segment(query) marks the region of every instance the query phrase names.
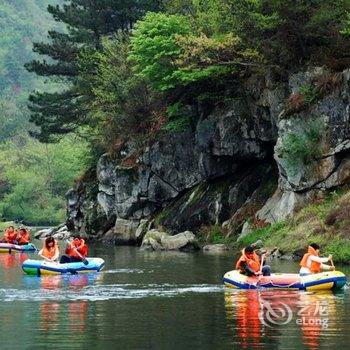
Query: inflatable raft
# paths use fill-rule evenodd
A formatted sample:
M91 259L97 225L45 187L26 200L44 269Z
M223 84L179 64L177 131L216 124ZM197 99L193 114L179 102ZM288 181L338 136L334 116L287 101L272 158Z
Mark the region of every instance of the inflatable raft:
M82 262L67 263L63 264L42 260L35 260L29 259L23 262L22 267L24 272L30 275L38 275L36 276L45 275L49 275L68 274L87 273L98 272L103 269L105 263L103 259L99 258L87 258L88 264L86 265Z
M0 243L0 253L22 252L33 252L37 250L37 248L31 243L24 245L19 245L7 243Z
M294 289L310 291L339 289L343 287L347 281L346 277L343 273L338 271L324 272L305 276L301 276L298 274L291 274L281 273L271 274L271 276L263 276L257 277L255 276L249 277L242 274L236 270L226 272L223 279L226 286L233 288L246 289L269 288Z

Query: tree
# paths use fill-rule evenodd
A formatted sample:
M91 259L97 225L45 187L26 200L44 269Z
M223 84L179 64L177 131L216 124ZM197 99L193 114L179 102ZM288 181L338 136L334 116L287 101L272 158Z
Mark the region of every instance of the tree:
M31 121L41 128L35 136L42 141L55 141L59 135L65 134L73 131L78 127L86 123L86 105L90 97L85 94L89 89L80 85L78 63L80 53L85 50L101 50L101 37L120 31L129 31L137 19L141 18L148 9L155 10L158 1L134 0L66 0L64 5L49 6L48 11L57 22L61 22L67 26L67 32L49 31L49 43L34 43L34 52L49 58L41 60L34 60L25 65L29 71L41 76L57 79L62 82L62 88L54 92L34 92L29 99L29 106L31 113Z
M243 67L252 66L261 59L256 51L246 47L240 38L231 33L213 36L208 36L191 25L189 17L182 15L169 15L161 13L148 13L144 19L139 21L136 25L131 38L131 50L129 59L135 63L135 70L138 75L149 80L157 90L164 91L180 86L184 86L204 80L215 79L239 72Z
M16 219L20 220L24 219L27 223L36 224L54 224L64 221L65 203L64 194L71 185L74 179L81 174L86 165L86 144L68 135L55 145L44 145L24 134L18 136L14 139L0 145L0 172L1 176L0 191L0 216L10 220Z
M349 64L349 42L343 38L340 33L347 15L350 10L350 0L311 0L307 1L301 0L229 0L234 19L233 29L247 44L260 50L270 65L278 65L282 68L290 70L309 62L316 64L325 64L330 65L330 61L346 59Z
M110 151L113 147L116 140L124 140L129 139L137 134L141 135L146 132L149 125L149 119L152 112L152 105L155 100L147 80L138 77L133 74L131 62L127 59L130 49L129 35L120 33L110 38L105 38L102 42L103 51L85 51L80 55L79 64L79 69L80 73L79 77L90 91L91 98L88 105L89 128L86 129L87 138L94 144L94 148L101 147L103 152ZM95 66L93 73L90 68L92 65Z

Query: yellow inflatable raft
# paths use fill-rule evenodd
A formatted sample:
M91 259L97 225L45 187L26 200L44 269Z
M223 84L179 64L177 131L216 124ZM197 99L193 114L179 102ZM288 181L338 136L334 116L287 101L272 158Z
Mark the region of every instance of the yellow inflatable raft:
M298 274L291 274L281 273L271 274L271 276L262 276L258 277L254 276L250 277L242 274L237 269L226 273L223 279L226 286L233 288L246 289L269 288L294 289L311 291L320 290L330 290L343 288L347 281L346 276L341 272L337 271L325 272L305 276L301 276Z

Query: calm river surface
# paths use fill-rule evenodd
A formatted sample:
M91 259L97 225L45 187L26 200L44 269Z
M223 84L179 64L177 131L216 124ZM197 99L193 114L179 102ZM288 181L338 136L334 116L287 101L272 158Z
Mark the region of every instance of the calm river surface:
M23 274L20 265L26 255L0 254L0 313L1 349L245 349L323 349L348 348L350 341L350 293L348 288L339 293L310 293L290 291L237 291L226 289L222 284L222 275L232 267L234 258L232 254L212 255L201 253L168 253L141 252L135 247L108 247L95 245L90 247L90 255L102 257L107 262L104 271L98 274L45 277L31 277ZM297 263L277 261L271 264L274 270L279 272L298 271ZM339 268L349 275L350 268Z

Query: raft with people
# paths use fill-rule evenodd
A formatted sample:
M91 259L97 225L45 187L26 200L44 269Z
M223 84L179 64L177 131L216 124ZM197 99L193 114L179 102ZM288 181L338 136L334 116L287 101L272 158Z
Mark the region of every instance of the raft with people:
M267 254L258 255L253 246L249 246L243 249L240 257L236 264L236 269L226 273L223 278L224 283L227 287L243 289L275 288L286 289L293 289L310 291L342 289L346 284L347 280L345 274L335 270L331 254L327 257L320 257L320 247L316 244L312 242L301 260L299 273L271 273L271 267L265 264L265 260ZM326 264L329 261L331 265Z
M275 273L268 276L246 276L242 274L237 270L227 272L224 276L224 282L227 287L242 289L276 288L283 289L293 289L311 291L341 289L346 284L347 280L345 275L339 271L321 272L321 273L302 276L296 273Z
M37 249L35 245L31 243L25 244L26 245L21 245L9 243L0 243L0 253L4 253L21 252L33 252L37 251Z
M39 276L44 275L74 274L98 272L102 270L105 264L103 259L99 258L86 258L87 264L84 264L83 261L77 262L65 263L53 262L42 260L35 260L29 259L23 262L22 267L23 270L26 274Z
M30 275L35 275L39 276L43 275L72 274L98 272L104 268L104 260L100 258L87 258L88 251L88 247L85 242L85 240L76 235L72 241L67 241L65 252L58 261L59 255L59 249L57 241L52 237L47 237L44 242L43 247L37 254L45 260L37 260L29 259L23 262L22 267L24 272Z
M30 243L30 233L28 229L22 227L18 230L15 229L14 226L10 226L5 230L4 237L0 241L0 253L24 252L33 252L37 250L34 244Z

